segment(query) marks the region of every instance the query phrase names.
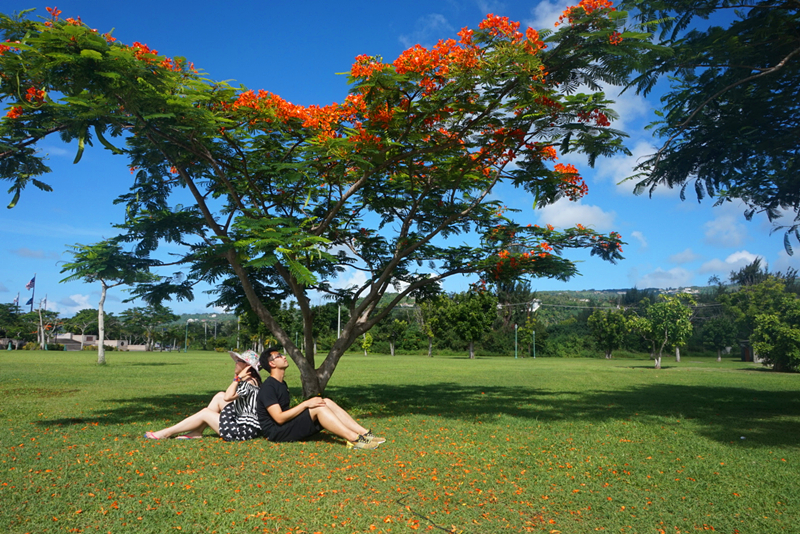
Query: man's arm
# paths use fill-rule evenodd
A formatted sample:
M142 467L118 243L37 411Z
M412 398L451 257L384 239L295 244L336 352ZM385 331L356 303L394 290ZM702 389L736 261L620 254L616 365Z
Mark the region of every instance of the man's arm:
M281 425L293 419L307 409L316 408L325 406L325 400L321 397L313 397L285 411L281 409L280 405L276 403L271 405L266 408L269 414L276 423Z

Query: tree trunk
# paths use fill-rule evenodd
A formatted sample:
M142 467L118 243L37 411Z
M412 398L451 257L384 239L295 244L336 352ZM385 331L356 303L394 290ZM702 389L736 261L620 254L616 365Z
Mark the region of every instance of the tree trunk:
M106 297L107 287L105 283L101 281L102 283L101 297L98 306L98 341L97 345L98 349L98 365L102 365L106 364L104 343L105 337L104 326L104 302Z
M469 343L469 357L470 359L474 359L475 358L474 351L474 343L475 342L471 341Z
M390 339L390 354L392 357L395 356L395 348L394 341L391 341Z
M656 358L655 356L655 363L654 368L657 369L661 369L661 363L662 355L660 352Z
M42 316L41 303L38 310L39 320L39 325L37 331L37 341L39 342L41 350L45 350L45 344L46 342Z
M718 349L717 352L717 360L716 360L719 364L722 360L721 355L721 349Z
M676 362L680 362L680 349L679 347L675 347L675 354Z
M605 353L605 358L610 360L611 358L612 360L612 352L611 350L607 350Z
M428 337L428 357L432 358L433 357L432 352L432 337Z

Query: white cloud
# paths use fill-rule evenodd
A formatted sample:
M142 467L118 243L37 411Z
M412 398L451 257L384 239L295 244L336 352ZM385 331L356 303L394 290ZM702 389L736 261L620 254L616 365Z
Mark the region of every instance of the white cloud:
M331 284L332 287L338 289L351 287L355 286L360 287L365 283L367 279L364 271L353 269L347 269L344 273L340 274Z
M524 23L537 30L546 29L554 29L554 23L557 22L560 16L567 6L575 3L563 0L556 2L552 2L548 0L541 1L530 11L532 16L530 19L526 19Z
M615 184L617 193L630 197L638 180L634 179L625 181L624 179L633 175L637 164L657 150L649 141L640 141L631 148L632 156L620 155L608 158L601 158L596 161L595 179L599 181L607 181ZM653 192L653 197L678 197L677 191L664 186L658 186ZM641 196L645 198L649 197L649 191L645 191Z
M737 214L731 213L731 209L721 207L721 212L712 220L705 223L705 243L713 246L724 247L738 247L743 243L747 233L747 229L740 219L741 214Z
M476 4L482 16L484 16L490 13L497 15L501 14L506 11L506 4L500 1L486 0L476 0Z
M111 234L112 229L110 223L106 225L108 229L104 230L89 228L81 228L67 224L37 223L27 220L7 218L0 218L0 225L5 233L41 237L46 237L51 238L55 237L60 238L66 237L71 239L80 236L97 237L101 238L106 234Z
M671 255L668 260L670 263L679 264L691 263L698 260L702 257L693 252L690 247L683 251L676 254Z
M691 284L693 277L692 273L687 270L680 267L673 268L667 271L664 270L659 267L654 271L645 275L637 280L635 286L640 289L655 288L674 288L686 286Z
M90 295L75 294L62 298L56 302L50 302L48 306L51 310L57 311L62 317L71 317L80 310L97 307L95 302L94 306L90 301Z
M14 250L9 251L15 255L25 258L42 259L58 259L59 255L55 253L51 252L46 252L42 250L33 250L26 247L21 247L21 248Z
M413 33L406 35L400 35L399 40L404 47L409 48L417 44L430 48L434 44L444 35L448 35L455 34L455 30L442 14L432 13L418 19L415 24Z
M704 263L700 268L698 272L703 273L713 273L718 275L722 278L726 278L728 273L741 268L751 263L760 256L751 253L745 250L734 252L723 260L718 259L714 259Z
M798 251L795 251L795 255L789 256L783 248L778 253L777 258L770 267L770 271L776 271L785 272L790 268L792 268L800 270L800 257L798 257Z
M564 199L542 208L538 212L540 224L550 224L559 228L568 228L580 224L598 231L608 231L613 229L613 224L616 216L616 212L606 212L597 206L582 204L581 201L574 202Z
M40 152L43 152L47 155L53 155L63 157L74 157L74 152L66 149L67 148L52 145L48 145L42 147Z
M643 249L648 247L648 243L642 232L638 231L633 231L630 235L634 238L639 241L640 245Z

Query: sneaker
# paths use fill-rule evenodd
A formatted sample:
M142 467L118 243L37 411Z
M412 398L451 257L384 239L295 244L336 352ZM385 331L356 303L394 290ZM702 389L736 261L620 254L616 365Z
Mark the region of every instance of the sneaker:
M372 432L370 428L363 436L369 441L374 443L381 444L386 442L386 438L382 437L375 436Z
M376 449L379 444L373 441L369 441L364 435L359 435L357 440L353 442L347 440L347 449Z

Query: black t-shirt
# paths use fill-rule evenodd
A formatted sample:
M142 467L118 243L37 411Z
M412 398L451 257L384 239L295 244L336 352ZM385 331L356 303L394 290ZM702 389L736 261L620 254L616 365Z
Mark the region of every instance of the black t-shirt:
M272 430L279 426L268 413L267 408L275 404L279 405L282 411L287 411L290 407L290 395L288 387L284 382L279 381L270 375L263 383L258 393L256 407L257 415L263 436L269 436Z

